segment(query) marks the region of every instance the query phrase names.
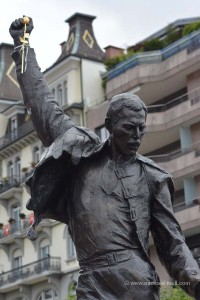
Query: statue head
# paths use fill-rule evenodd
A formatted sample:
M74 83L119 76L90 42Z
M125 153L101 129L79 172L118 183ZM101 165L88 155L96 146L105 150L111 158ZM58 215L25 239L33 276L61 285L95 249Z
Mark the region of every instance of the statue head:
M114 96L110 101L105 121L105 125L110 134L110 139L113 149L119 154L129 156L135 154L139 146L140 146L141 140L145 132L145 125L147 113L147 108L143 101L136 95L129 93L125 93Z

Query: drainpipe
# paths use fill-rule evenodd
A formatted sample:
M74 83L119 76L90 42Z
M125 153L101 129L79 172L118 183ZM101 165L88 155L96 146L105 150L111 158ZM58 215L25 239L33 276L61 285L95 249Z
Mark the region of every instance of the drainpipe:
M83 109L82 110L82 118L83 126L86 126L85 121L85 108L83 96L83 80L82 65L82 58L80 58L80 77L81 93L81 101Z

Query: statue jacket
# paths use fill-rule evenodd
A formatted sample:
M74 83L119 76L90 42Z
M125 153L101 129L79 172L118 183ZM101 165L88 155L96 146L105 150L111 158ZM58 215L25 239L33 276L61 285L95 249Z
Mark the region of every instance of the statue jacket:
M27 185L30 189L31 197L27 207L34 211L37 225L44 218L51 218L59 221L68 224L69 220L69 215L70 199L68 182L72 183L71 178L78 167L82 160L88 160L95 156L101 154L108 145L108 141L101 143L98 137L89 129L76 126L69 117L64 113L55 100L38 66L33 48L28 50L26 71L21 75L21 52L15 51L12 56L16 64L16 68L17 76L23 96L25 106L29 112L36 131L38 136L46 148L39 163L36 167L31 177L27 179ZM141 190L131 184L131 177L133 171L131 167L118 169L118 176L122 181L126 198L129 203L130 209L131 219L135 228L139 244L147 260L149 260L148 249L148 242L150 230L152 234L159 258L166 268L171 277L178 282L190 282L190 284L182 286L190 295L194 296L196 287L200 280L200 273L199 268L196 262L193 258L186 244L180 227L174 216L172 206L174 194L173 182L170 175L149 159L137 154L136 158L141 164L144 170L146 185L145 195L141 198L140 194Z

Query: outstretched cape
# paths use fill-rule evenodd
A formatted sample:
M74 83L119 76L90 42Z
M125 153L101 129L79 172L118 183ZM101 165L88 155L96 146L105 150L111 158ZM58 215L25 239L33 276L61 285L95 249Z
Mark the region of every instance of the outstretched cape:
M78 165L81 159L90 157L101 150L104 147L105 143L101 143L98 137L89 129L76 126L73 126L66 132L52 143L50 147L46 148L42 156L40 161L36 166L32 175L26 179L26 184L31 195L31 197L27 204L27 208L34 211L34 222L28 233L28 237L31 239L37 238L37 234L34 230L41 220L45 218L55 219L68 225L68 200L69 202L68 191L69 178L73 170L74 166Z

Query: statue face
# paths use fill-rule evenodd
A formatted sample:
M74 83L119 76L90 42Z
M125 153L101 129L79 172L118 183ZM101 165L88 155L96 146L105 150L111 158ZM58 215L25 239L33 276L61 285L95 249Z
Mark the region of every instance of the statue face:
M119 154L127 156L135 155L136 152L140 145L143 134L144 136L146 126L145 125L145 114L144 110L141 110L137 112L124 107L123 112L117 121L117 122L111 124L111 130L112 142L116 152Z

